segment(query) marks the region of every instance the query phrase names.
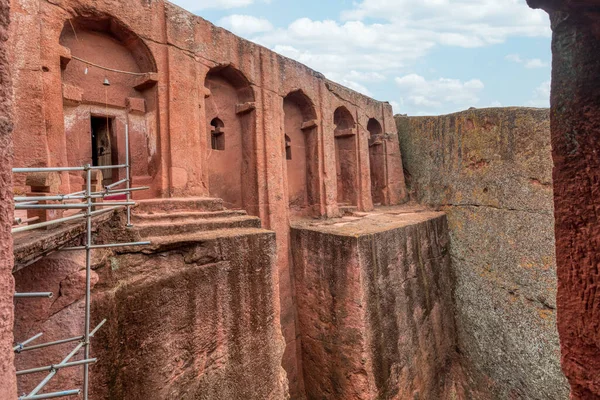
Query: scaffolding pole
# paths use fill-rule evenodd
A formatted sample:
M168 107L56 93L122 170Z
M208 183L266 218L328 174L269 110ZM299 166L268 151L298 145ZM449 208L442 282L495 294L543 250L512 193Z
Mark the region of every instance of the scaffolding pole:
M34 400L49 399L69 396L78 395L82 392L79 388L74 390L70 390L50 393L38 395L28 396L19 397L19 400Z
M14 293L14 297L15 299L24 298L52 298L54 293L50 292L30 292L28 293Z
M125 180L127 192L126 197L127 202L131 202L130 183L131 178L130 175L130 163L129 156L130 158L129 149L129 130L128 123L125 127L125 140L126 162L126 168L125 166L126 176ZM131 207L129 204L127 207L127 220L126 227L131 228L132 227L131 220Z
M40 333L28 339L21 343L19 343L15 346L13 347L13 351L18 352L22 350L26 345L34 341L43 335L43 333Z
M88 359L71 362L66 363L62 363L58 365L52 365L24 370L17 371L16 374L18 376L36 373L43 372L47 372L76 366L92 364L97 362L96 358Z
M90 326L91 282L91 246L93 245L92 240L92 218L91 213L93 202L92 204L91 191L91 170L87 164L87 174L86 191L88 210L87 209L86 228L86 286L85 309L84 345L84 358L89 360L90 354ZM89 364L84 364L83 387L83 396L85 400L88 400L89 384Z
M50 372L39 385L26 396L22 399L28 399L32 396L37 395L48 383L56 374L60 368L57 368L50 371ZM68 363L72 357L74 357L81 349L85 345L83 340L57 365L60 366ZM104 320L90 333L89 337L93 337L98 330L102 327L107 320ZM84 337L82 335L82 340Z
M15 204L15 210L41 209L76 209L83 210L87 209L90 205L84 203L78 204L74 203L72 204L41 204L43 205L35 204L30 205L28 204L23 205L19 204ZM121 206L127 206L129 207L136 204L133 202L109 202L107 203L92 203L92 207L98 207ZM91 200L94 198L91 196L86 196Z
M43 348L69 343L77 341L83 341L85 336L78 336L72 338L64 339L46 343L43 343L38 345L26 346L17 351L19 353L38 349ZM95 334L107 321L105 318L94 330L90 335L92 338Z
M90 246L91 249L114 248L136 246L149 245L152 243L148 241L142 242L120 243L109 244L95 245ZM79 246L75 247L71 247L59 249L62 251L76 251L85 250L88 246Z
M11 231L13 234L26 231L33 230L40 228L59 224L79 219L83 219L87 215L82 213L83 214L77 214L72 216L54 220L49 221L37 224L20 227L14 228ZM122 207L123 206L114 206L109 209L100 210L92 212L92 216L94 216L114 211Z

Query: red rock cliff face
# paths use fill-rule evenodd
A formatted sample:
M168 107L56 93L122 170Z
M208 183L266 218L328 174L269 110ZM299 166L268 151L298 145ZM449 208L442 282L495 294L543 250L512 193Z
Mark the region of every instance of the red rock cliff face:
M10 5L8 0L0 0L0 399L16 399L16 382L12 351L13 335L13 302L14 284L12 276L12 240L10 230L13 218L12 193L12 175L11 171L12 163L12 89L7 56L6 42L8 35L9 15Z
M454 360L455 329L451 299L451 281L446 218L442 213L423 212L418 214L384 214L354 221L340 221L334 224L307 223L294 225L292 234L304 378L307 399L452 399L462 395L454 391L449 373Z
M545 8L551 15L553 34L553 66L551 108L551 122L554 174L555 223L558 285L558 326L561 343L563 369L571 384L573 399L600 399L600 275L599 271L600 257L600 224L598 220L598 195L600 188L600 104L600 13L590 11L599 8L600 1L530 1L530 5Z
M221 399L225 400L266 399L276 400L289 398L287 380L281 362L285 344L277 320L277 296L275 260L275 238L273 233L257 229L248 229L235 233L218 233L204 239L157 244L149 251L118 256L98 269L102 282L97 286L94 314L100 317L107 317L109 322L99 335L94 348L99 361L92 379L94 398L154 400L173 399Z

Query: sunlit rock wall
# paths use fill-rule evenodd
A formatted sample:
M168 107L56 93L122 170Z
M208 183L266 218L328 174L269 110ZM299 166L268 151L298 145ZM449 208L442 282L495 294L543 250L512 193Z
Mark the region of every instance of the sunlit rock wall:
M455 390L451 373L456 356L456 340L450 286L451 280L446 217L442 213L424 212L374 216L353 222L295 224L292 229L293 250L305 388L308 399L443 399L464 398Z

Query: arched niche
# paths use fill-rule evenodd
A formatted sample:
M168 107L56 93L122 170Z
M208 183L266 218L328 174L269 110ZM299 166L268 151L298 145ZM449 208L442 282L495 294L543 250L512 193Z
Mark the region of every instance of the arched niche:
M238 70L230 65L213 67L206 75L205 86L208 90L205 101L206 107L206 122L209 143L207 163L210 195L224 200L224 204L229 208L244 208L254 215L257 211L256 164L254 153L255 121L255 113L254 92L247 78Z
M337 186L337 201L339 205L347 205L356 206L358 197L357 189L358 175L358 167L356 137L356 126L355 121L347 107L341 106L334 111L334 118L335 132L334 130L335 143Z
M369 150L370 166L371 188L372 200L375 205L383 205L385 202L385 195L384 191L386 186L385 177L385 144L383 138L383 130L381 125L377 119L372 118L368 120L367 128L369 135Z
M319 202L319 177L317 117L314 105L305 93L299 90L288 94L283 100L285 137L289 137L289 148L286 142L287 175L289 204L291 210L301 213L318 208Z
M89 163L93 165L124 164L126 159L125 148L125 125L129 127L131 174L132 180L150 184L158 171L160 163L158 147L158 101L155 59L144 41L112 17L92 18L77 17L65 22L60 37L60 43L71 54L61 57L63 96L64 124L66 139L68 165L78 166ZM125 170L105 171L105 184L125 178ZM80 183L81 176L71 176L72 184Z

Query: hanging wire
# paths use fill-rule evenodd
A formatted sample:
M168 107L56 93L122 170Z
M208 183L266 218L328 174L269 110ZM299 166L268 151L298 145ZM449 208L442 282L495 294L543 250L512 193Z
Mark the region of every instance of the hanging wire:
M137 76L144 76L148 74L149 73L143 72L135 72L120 70L103 66L75 56L71 56L72 58L73 59L82 62L86 64L100 69L117 73L132 75Z
M69 22L74 34L76 41L80 42L79 41L76 31L72 22L72 19L68 19Z

